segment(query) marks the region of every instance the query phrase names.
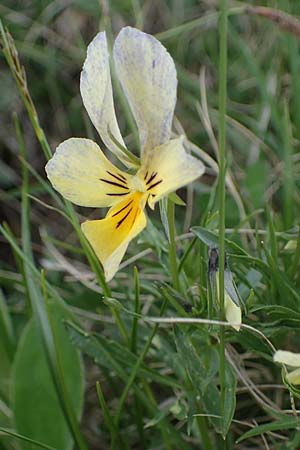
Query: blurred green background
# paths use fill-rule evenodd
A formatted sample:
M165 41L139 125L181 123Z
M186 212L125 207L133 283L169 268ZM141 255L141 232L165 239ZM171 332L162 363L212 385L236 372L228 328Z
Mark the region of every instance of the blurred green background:
M297 239L299 226L300 116L300 69L299 38L275 22L244 11L245 6L268 6L300 18L300 2L295 0L229 2L227 146L226 151L231 182L226 201L226 224L230 238L247 249L254 259L233 258L232 266L240 292L244 300L250 299L245 320L259 328L279 346L299 351L300 284ZM201 149L214 160L218 117L218 2L213 0L133 0L111 1L99 0L15 1L1 0L0 17L14 38L41 124L53 151L59 143L71 136L99 139L83 107L79 89L79 77L88 44L99 30L106 30L111 42L123 26L132 25L154 35L166 46L176 63L179 85L174 130L178 133L184 131L196 154ZM70 388L76 392L74 402L78 417L84 402L82 428L90 449L108 449L112 433L99 407L94 382L100 378L112 416L136 359L119 356L124 350L110 309L98 300L101 291L88 265L73 229L66 219L37 201L32 201L30 220L32 248L38 268L45 267L49 281L85 331L95 331L108 339L100 349L111 348L112 361L108 358L98 367L87 358L84 380L81 361L77 354L72 356L75 366L66 362L68 374L82 373ZM199 420L198 429L188 415L198 411L195 387L198 381L185 371L192 371L184 357L186 349L177 343L185 339L197 349L196 353L207 351L216 367L214 332L204 335L180 330L175 333L163 331L155 337L142 377L154 383L153 392L139 378L135 387L155 397L150 414L137 391L130 398L122 414L119 430L125 449L207 449L202 427L213 430L215 425ZM51 444L47 437L53 429L36 431L34 421L43 416L43 407L26 423L25 399L30 400L30 393L21 391L21 401L11 382L21 383L16 370L22 371L34 390L38 382L31 374L35 359L44 349L37 347L22 360L22 345L39 340L32 326L23 331L30 316L25 300L27 286L22 263L15 258L3 233L0 237L1 248L0 281L5 299L0 309L7 305L14 336L14 348L9 355L3 339L0 349L5 356L0 360L0 426L14 428L16 413L18 418L16 430L39 440ZM24 137L27 159L31 168L29 194L52 206L52 201L34 172L45 180L45 160L5 60L0 56L0 220L8 223L17 243L21 244L22 176L19 147L11 113L17 113ZM139 240L130 247L127 259L150 247L151 255L139 259L143 312L158 316L165 287L177 306L169 300L166 315L183 315L185 302L195 308L198 316L206 316L206 283L207 255L204 243L187 255L188 243L179 244L178 258L184 256L184 284L186 291L177 297L168 284L167 245L157 209L150 217L152 223ZM178 235L188 232L191 225L203 225L213 229L217 227L217 206L215 196L216 172L205 156L206 174L194 187L178 192L187 203L187 208L178 207L176 213ZM238 380L237 420L263 423L268 420L286 420L282 411L290 407L288 391L266 389L266 397L272 402L270 409L253 399L251 388L241 382L244 372ZM271 358L260 340L244 332L238 338L229 331L229 341L241 359L251 357L246 371L255 384L281 384L280 372L271 365ZM294 421L292 431L283 433L283 438L268 435L269 448L259 436L237 445L234 440L245 432L244 427L234 423L227 443L228 449L255 449L298 450L300 446ZM132 311L135 293L132 263L112 283L113 295ZM137 150L131 118L122 111L122 95L115 80L118 122L129 146ZM0 450L39 448L0 435ZM88 354L91 343L71 329L72 342ZM37 374L51 385L49 370L44 360ZM76 208L80 217L99 217L99 211ZM63 424L61 434L64 450L73 446ZM140 346L148 340L149 329L140 325ZM212 440L212 448L221 448L221 438L217 435ZM125 328L131 330L132 318L125 315ZM217 385L216 372L212 369L209 382ZM50 401L54 412L60 407L50 394ZM292 238L293 253L286 251L286 245ZM253 353L263 357L251 363ZM147 417L145 430L139 416ZM115 359L120 367L109 368ZM14 357L17 346L19 356L16 364ZM156 379L151 370L160 374Z

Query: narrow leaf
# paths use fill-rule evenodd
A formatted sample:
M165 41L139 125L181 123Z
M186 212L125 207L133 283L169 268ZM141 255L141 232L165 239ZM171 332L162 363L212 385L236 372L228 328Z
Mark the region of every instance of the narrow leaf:
M62 410L48 365L47 359L36 322L33 318L24 329L17 352L13 370L12 383L12 408L17 432L32 439L43 442L48 445L65 450L71 449L73 445L73 440ZM72 402L72 406L78 418L81 414L83 399L82 369L79 357L76 351L68 340L62 322L63 314L58 305L52 305L54 326L60 343L60 349L64 356L62 363L62 369L68 381L68 388ZM32 450L32 445L22 441L21 445L23 450Z

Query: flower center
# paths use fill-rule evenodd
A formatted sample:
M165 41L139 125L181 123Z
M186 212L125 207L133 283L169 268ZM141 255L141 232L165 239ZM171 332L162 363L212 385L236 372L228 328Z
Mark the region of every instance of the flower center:
M141 193L145 193L147 189L146 184L145 186L145 181L142 179L137 175L131 177L128 183L128 185L131 191L139 192Z

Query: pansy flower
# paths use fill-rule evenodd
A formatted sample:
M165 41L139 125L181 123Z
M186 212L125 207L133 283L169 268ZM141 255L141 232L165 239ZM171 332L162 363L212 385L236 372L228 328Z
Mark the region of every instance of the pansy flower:
M175 65L171 57L161 43L152 36L131 27L126 27L121 30L114 43L113 57L116 74L120 82L138 128L140 144L140 159L135 158L127 149L119 129L114 108L110 70L110 60L105 33L100 31L89 45L80 80L80 89L84 105L92 122L106 147L115 154L125 167L123 171L110 162L96 143L88 139L78 138L70 138L59 145L53 157L45 166L48 177L55 189L67 199L77 205L89 207L110 207L105 218L100 220L88 220L82 224L82 230L103 266L107 281L113 278L131 240L143 230L147 222L144 210L147 203L153 209L156 202L168 194L200 177L204 171L204 166L199 160L186 153L183 144L183 138L171 139L171 128L176 100L177 80Z

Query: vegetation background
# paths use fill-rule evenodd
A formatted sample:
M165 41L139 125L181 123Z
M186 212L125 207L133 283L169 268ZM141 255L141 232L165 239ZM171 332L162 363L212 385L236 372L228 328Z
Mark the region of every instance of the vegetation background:
M208 318L210 301L207 277L208 247L217 242L218 204L216 193L219 59L218 2L213 0L125 0L119 1L73 0L1 0L0 18L14 38L43 134L23 83L23 102L11 72L2 53L0 61L0 142L1 146L0 175L1 218L0 309L0 450L53 449L57 450L158 449L252 449L300 450L298 389L287 384L284 371L272 361L273 347L299 352L300 302L299 278L300 71L299 34L300 2L291 0L229 2L228 55L226 237L230 265L239 293L245 304L243 322L258 331L244 327L239 333L226 326L226 349L225 408L220 404L219 377L219 326L198 324L154 324L150 318L154 316L194 318ZM111 40L127 24L155 35L166 46L176 63L179 85L174 133L186 133L190 150L205 162L206 176L178 193L187 205L176 207L177 256L180 288L175 290L169 263L169 244L158 210L149 216L149 226L130 247L121 270L109 286L104 285L101 268L80 234L78 223L85 217L99 217L99 211L70 207L52 189L44 173L47 151L71 136L98 138L83 107L79 91L79 77L87 45L99 29L107 31ZM119 123L130 147L137 149L133 122L124 105L121 90L117 89ZM275 10L263 17L250 7L265 6L290 14L288 18ZM2 32L2 46L12 45ZM218 319L216 303L212 317Z

